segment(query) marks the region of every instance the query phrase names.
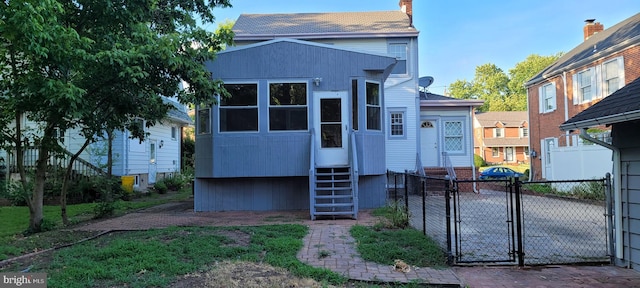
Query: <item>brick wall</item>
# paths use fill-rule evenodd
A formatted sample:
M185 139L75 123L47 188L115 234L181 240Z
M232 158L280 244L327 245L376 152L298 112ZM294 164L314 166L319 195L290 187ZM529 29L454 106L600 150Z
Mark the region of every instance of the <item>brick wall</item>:
M528 88L529 102L529 119L530 127L529 131L530 143L530 151L536 151L539 157L531 159L531 169L535 180L542 179L542 161L544 161L544 155L540 155L542 150L540 140L546 138L557 138L565 133L559 129L559 125L580 112L596 103L598 100L580 105L573 105L573 83L572 78L574 74L586 69L620 56L624 56L625 81L625 85L640 77L640 46L636 46L567 72L566 75L566 86L568 98L564 94L564 84L561 75L558 75L549 79L545 82L532 86ZM545 84L555 81L556 99L556 110L549 113L539 114L539 88ZM567 112L568 118L565 118L565 100L567 103Z

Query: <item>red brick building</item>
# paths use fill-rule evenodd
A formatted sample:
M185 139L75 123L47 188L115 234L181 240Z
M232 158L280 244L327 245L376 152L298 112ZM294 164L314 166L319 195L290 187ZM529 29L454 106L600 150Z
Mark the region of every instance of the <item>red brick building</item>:
M478 155L484 159L486 163L497 164L506 164L529 163L529 128L526 111L500 111L494 112L475 113L474 117L474 154Z
M532 175L535 180L542 179L553 180L546 176L549 167L554 165L550 152L553 147L576 146L578 138L574 136L581 131L560 131L559 125L627 84L640 77L640 13L639 13L607 29L601 24L592 19L587 20L583 30L584 34L584 41L526 83L528 98L530 150ZM607 126L601 126L601 130L608 130Z

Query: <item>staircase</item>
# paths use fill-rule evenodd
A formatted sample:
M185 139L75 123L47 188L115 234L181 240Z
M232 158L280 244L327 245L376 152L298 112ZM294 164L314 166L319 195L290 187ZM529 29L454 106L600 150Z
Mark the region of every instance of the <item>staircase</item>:
M357 208L356 189L354 189L353 172L351 166L338 166L334 167L314 167L314 184L312 188L311 198L311 216L313 221L318 217L327 217L331 218L342 217L346 217L357 218Z

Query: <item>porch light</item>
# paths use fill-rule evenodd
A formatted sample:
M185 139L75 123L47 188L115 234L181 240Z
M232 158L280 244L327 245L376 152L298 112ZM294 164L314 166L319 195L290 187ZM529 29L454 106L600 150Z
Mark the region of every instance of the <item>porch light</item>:
M317 77L313 79L314 85L318 87L319 86L321 81L322 81L322 78L319 78Z

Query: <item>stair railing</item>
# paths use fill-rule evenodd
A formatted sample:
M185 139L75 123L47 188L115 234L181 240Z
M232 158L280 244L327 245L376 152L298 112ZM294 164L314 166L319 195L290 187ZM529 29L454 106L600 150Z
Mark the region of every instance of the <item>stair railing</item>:
M447 171L451 184L453 185L453 181L454 181L457 179L455 171L452 165L451 159L450 158L447 152L442 152L443 160L444 165Z
M352 190L353 200L352 198L353 204L354 213L353 215L354 219L357 219L358 209L358 197L359 190L358 192L359 172L359 166L357 154L357 149L355 133L351 131L350 138L349 155L351 167L351 178Z
M315 206L315 192L316 194L315 187L316 186L315 179L315 133L313 127L310 130L310 145L309 155L310 159L309 164L309 190L310 212L311 220L315 220L315 213L316 215Z

